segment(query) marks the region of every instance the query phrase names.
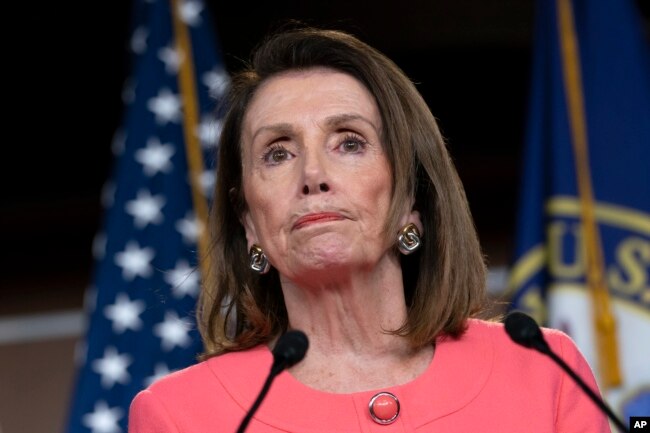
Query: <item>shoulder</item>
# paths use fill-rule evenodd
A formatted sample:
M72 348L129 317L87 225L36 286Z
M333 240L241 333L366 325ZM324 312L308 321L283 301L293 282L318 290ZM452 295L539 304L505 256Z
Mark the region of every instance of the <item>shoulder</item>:
M193 399L199 398L205 386L199 384L209 382L209 372L206 367L208 362L203 362L172 373L160 379L145 389L139 392L131 402L129 410L128 427L129 433L174 432L181 430L177 419L184 417L177 414L185 412L182 405L184 397Z
M173 372L158 380L145 389L137 393L130 406L129 413L129 432L170 431L176 431L169 426L177 424L178 413L186 413L185 407L193 405L198 401L204 400L209 393L209 389L215 385L216 379L208 367L211 359L186 368Z
M507 334L504 326L501 322L476 319L468 319L465 331L460 338L460 341L464 341L469 347L470 344L477 345L488 345L496 351L501 352L505 351L509 352L513 350L517 351L521 347L514 343Z
M230 413L236 413L242 404L242 398L248 405L248 395L254 395L268 369L266 365L266 351L258 347L246 351L230 353L217 356L165 376L137 394L131 404L129 414L129 431L133 432L199 430L203 430L217 419L223 420ZM157 425L166 427L156 430L150 429ZM242 393L245 397L238 397Z
M571 380L557 364L548 356L533 349L522 346L514 342L505 330L505 326L501 323L476 320L470 320L466 333L467 337L476 341L489 342L493 350L493 361L492 378L498 378L499 382L514 388L528 388L535 389L539 393L557 397L564 393L568 387L573 387ZM551 350L580 376L595 386L592 371L584 357L572 339L565 333L556 329L541 327L542 333Z
M529 348L516 344L508 335L502 322L469 319L466 331L460 339L465 342L467 351L474 351L474 348L483 345L490 345L494 354L495 362L506 362L514 374L518 368L525 374L546 374L559 377L559 369L547 356ZM570 336L560 330L541 327L542 333L551 350L571 366L590 376L592 373L584 357Z
M463 338L466 335L476 338L489 338L493 343L503 348L518 348L529 351L531 350L518 345L508 336L503 323L495 321L491 321L476 319L469 319L467 323L467 328ZM540 328L544 337L554 351L558 350L569 355L573 355L580 354L579 349L571 338L561 330L543 327Z
M536 383L539 389L545 389L552 394L559 395L574 387L572 380L550 357L533 349L524 347L516 343L508 336L502 323L474 320L470 320L468 326L466 335L471 339L490 342L494 350L494 372L498 376L503 376L513 383L522 381L528 384ZM542 333L551 350L560 358L579 376L588 383L592 389L598 389L594 376L594 372L572 338L561 330L541 327Z
M180 391L190 391L195 395L206 390L213 392L215 384L224 384L233 374L244 371L249 372L260 370L266 374L264 366L266 359L266 351L260 347L243 351L228 353L216 356L183 369L174 372L160 379L148 387L147 391L160 396L175 395Z
M207 360L196 364L173 372L159 379L148 387L146 390L157 395L163 395L180 391L187 389L194 388L197 384L204 383L211 378L212 375L208 366L212 360Z
M481 384L480 390L466 409L484 415L499 413L494 407L494 402L499 402L499 407L503 407L509 423L513 425L512 431L526 431L530 426L531 419L536 419L538 424L533 430L538 431L547 430L567 432L588 431L608 432L606 420L580 388L551 358L535 350L518 345L508 336L502 323L470 319L464 334L458 339L446 339L441 346L443 355L448 357L446 365L450 366L447 373L455 381L463 381L470 375L473 383L478 383L481 378L476 371L485 371L487 377ZM542 328L544 337L554 353L565 361L593 390L598 389L590 367L572 339L561 330ZM454 352L454 357L447 356L447 352ZM491 412L486 412L483 408L491 408ZM467 366L460 370L457 366ZM503 422L507 418L499 418Z

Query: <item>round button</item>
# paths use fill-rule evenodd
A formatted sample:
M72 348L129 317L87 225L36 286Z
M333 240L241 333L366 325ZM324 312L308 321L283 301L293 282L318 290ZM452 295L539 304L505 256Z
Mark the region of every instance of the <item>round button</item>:
M384 425L393 423L398 417L400 410L400 405L396 396L388 392L380 392L372 397L369 403L369 411L372 419L378 423Z

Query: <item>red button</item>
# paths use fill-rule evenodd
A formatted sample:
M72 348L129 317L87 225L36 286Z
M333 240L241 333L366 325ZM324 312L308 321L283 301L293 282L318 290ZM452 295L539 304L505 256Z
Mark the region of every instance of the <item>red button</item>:
M398 400L395 395L387 392L381 392L372 397L369 403L369 409L371 417L377 423L385 425L390 424L396 420L400 410L400 405Z

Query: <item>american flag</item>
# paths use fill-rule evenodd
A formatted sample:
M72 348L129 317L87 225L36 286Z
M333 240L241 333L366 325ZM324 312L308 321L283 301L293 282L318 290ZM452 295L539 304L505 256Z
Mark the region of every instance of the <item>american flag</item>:
M79 344L77 381L72 397L67 428L68 433L105 433L126 432L129 404L136 393L167 373L193 364L202 348L194 319L195 305L199 290L200 272L197 257L207 207L206 202L214 181L215 149L220 125L216 110L229 80L218 54L216 39L205 4L198 0L135 0L130 44L132 74L123 87L124 119L112 145L115 157L113 172L102 197L105 213L102 232L97 235L93 248L96 263L92 286L87 293L87 327L84 342Z

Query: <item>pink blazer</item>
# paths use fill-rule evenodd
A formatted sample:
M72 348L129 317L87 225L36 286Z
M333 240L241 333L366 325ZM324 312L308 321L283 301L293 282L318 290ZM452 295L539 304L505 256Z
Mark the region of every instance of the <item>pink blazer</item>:
M318 391L303 385L285 371L276 378L266 398L247 428L248 433L294 432L298 433L405 432L445 432L518 433L557 432L611 432L607 420L566 374L546 356L519 346L511 341L500 324L470 319L468 330L460 339L439 338L431 365L423 374L409 383L384 389L348 394L336 394ZM264 345L250 350L222 355L169 375L138 394L131 404L129 419L129 433L234 433L259 392L272 364L272 355ZM543 330L553 350L571 366L595 389L596 384L589 366L569 337L557 330ZM398 398L401 410L395 422L389 425L381 425L372 420L367 407L371 398L380 391L389 391Z

